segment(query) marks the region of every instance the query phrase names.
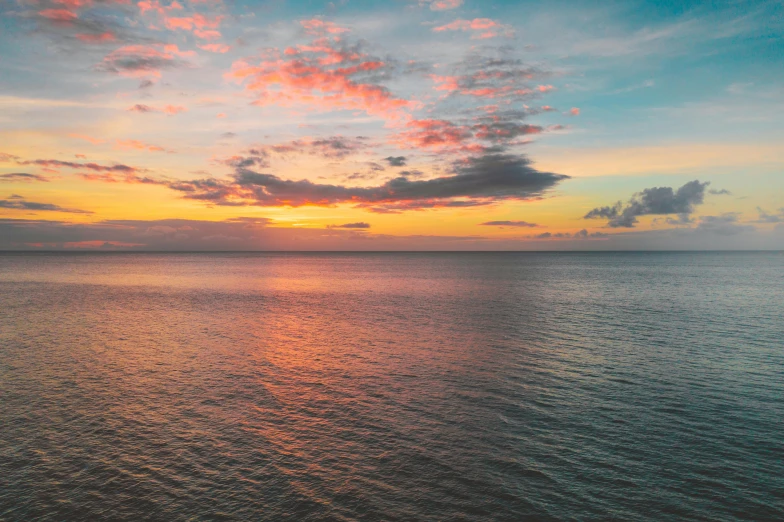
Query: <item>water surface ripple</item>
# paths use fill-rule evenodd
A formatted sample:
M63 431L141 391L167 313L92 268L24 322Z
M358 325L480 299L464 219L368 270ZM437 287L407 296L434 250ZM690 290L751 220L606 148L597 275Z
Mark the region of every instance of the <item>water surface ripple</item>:
M271 520L784 520L784 255L777 253L525 254L210 254L0 255L0 520Z

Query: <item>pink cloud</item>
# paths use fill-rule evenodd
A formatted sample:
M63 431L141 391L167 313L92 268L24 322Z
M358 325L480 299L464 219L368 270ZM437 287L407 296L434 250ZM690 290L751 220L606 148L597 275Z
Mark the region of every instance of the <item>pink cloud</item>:
M140 0L137 5L139 8L142 15L151 12L156 13L162 17L166 18L169 12L177 10L183 10L184 8L182 4L175 0L170 5L163 5L157 0Z
M163 46L165 52L175 56L184 57L191 57L196 56L196 52L192 50L186 51L181 51L176 44L167 44Z
M454 91L459 89L460 76L446 76L430 75L431 79L436 83L435 89L438 90Z
M226 77L246 84L246 89L257 94L258 98L254 103L260 106L273 105L290 106L300 104L323 110L338 109L361 110L369 114L389 119L405 118L404 110L416 106L413 102L393 96L385 87L355 79L369 72L379 71L387 67L387 63L356 52L347 52L335 48L327 39L317 39L312 45L286 49L282 54L279 49L267 49L259 65L253 65L243 60L234 63L232 71Z
M508 37L514 36L514 30L509 26L487 18L476 18L472 20L459 19L445 25L433 28L433 32L455 31L474 32L473 39L483 39L496 37L500 35Z
M179 113L186 112L188 109L182 106L166 105L161 108L156 107L142 104L137 104L130 107L126 111L141 113L164 113L170 115L175 115Z
M105 142L107 140L96 138L86 135L72 133L68 135L73 138L81 139L82 140L87 141L93 144L101 144Z
M73 12L66 9L44 9L46 10L39 11L38 14L43 17L54 21L61 22L71 22L77 18L77 14Z
M98 34L75 34L76 38L86 43L104 43L116 41L116 37L113 33L109 32L105 32Z
M301 26L303 27L306 33L315 36L320 36L326 34L341 34L349 31L349 29L339 26L334 23L313 18L313 19L300 21Z
M230 46L223 44L205 44L203 45L198 45L198 47L204 50L215 53L227 53L231 48Z
M92 3L92 0L53 0L52 3L64 6L64 8L71 10L75 10L81 7L93 4Z
M218 39L222 36L220 32L216 30L195 29L193 32L195 36L205 40L214 40Z
M450 10L458 7L463 4L463 0L432 0L430 3L430 9L434 11Z
M167 28L173 30L185 30L192 31L197 37L210 40L219 38L222 35L217 30L224 16L218 15L210 17L199 13L195 13L191 16L183 17L164 17L164 23Z
M407 129L393 137L393 142L401 148L412 149L457 150L465 149L467 141L471 139L473 134L468 126L459 126L445 120L429 119L408 121Z
M572 107L569 112L571 115L576 116L580 114L580 109L576 107Z
M166 152L166 150L162 147L145 143L140 141L131 139L125 140L121 140L117 139L116 142L116 147L122 149L146 150L154 152Z
M163 109L162 108L163 112L169 115L175 115L180 113L185 112L188 110L186 107L180 106L166 105Z

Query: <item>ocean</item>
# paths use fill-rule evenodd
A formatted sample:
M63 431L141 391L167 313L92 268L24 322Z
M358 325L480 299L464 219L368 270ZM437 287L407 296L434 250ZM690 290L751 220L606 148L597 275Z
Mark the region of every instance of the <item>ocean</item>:
M216 254L70 253L0 254L0 521L129 520L193 521L198 520L438 520L442 521L599 520L784 520L784 254L780 253L236 253Z

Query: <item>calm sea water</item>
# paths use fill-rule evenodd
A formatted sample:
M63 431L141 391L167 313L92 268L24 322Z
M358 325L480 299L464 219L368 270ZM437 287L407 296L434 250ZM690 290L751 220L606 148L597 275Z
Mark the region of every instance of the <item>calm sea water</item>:
M212 254L0 255L0 520L52 520L753 520L784 519L784 255L777 253L501 254Z

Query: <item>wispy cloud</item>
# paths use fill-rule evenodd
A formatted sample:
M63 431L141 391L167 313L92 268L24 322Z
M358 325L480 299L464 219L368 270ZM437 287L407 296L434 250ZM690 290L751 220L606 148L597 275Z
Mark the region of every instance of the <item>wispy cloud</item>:
M20 197L15 197L17 198L0 200L0 209L22 210L34 212L57 212L83 214L92 214L93 212L85 210L63 207L55 204L30 201Z

